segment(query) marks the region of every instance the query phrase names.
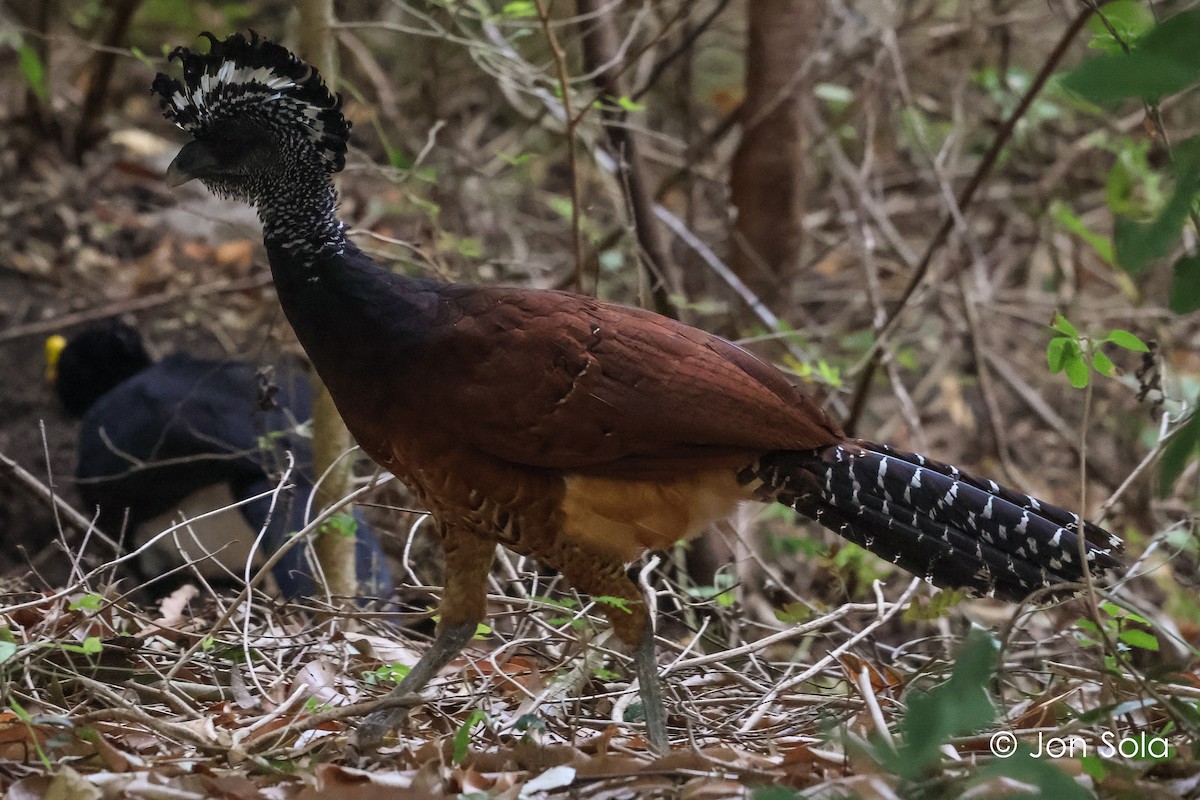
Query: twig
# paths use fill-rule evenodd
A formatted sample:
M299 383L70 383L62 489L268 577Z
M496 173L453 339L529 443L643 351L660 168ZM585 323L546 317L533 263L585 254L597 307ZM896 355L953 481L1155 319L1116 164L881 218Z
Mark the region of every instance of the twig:
M0 476L11 478L21 485L29 489L50 503L54 509L57 516L69 527L84 535L91 532L116 551L120 549L118 543L97 530L92 522L54 492L50 487L43 483L8 456L0 451Z
M321 526L343 506L374 489L376 484L372 482L360 487L333 505L325 509L315 518L276 550L259 571L252 581L245 586L228 608L210 627L208 635L212 635L225 626L241 604L247 600L257 584L263 580L273 566L293 547L298 545L319 530ZM205 637L197 637L196 641L181 655L175 665L166 674L163 679L164 685L173 679L195 653L204 646ZM264 493L248 499L237 505L258 499L271 493ZM226 510L221 509L198 517L196 519ZM155 541L168 532L164 532L150 542ZM131 556L146 548L143 546ZM387 474L388 480L393 476Z
M777 697L795 687L809 680L828 666L845 652L885 623L901 610L907 607L909 601L923 581L915 577L898 599L886 609L877 606L879 613L876 619L832 650L821 659L798 675L778 683L758 701L758 707L738 729L743 733L754 729L768 711Z
M940 227L930 241L911 278L868 351L853 371L860 371L860 377L854 391L849 415L843 424L847 433L851 436L865 408L866 399L880 362L880 350L886 338L890 337L909 301L928 273L934 255L943 245L956 224L955 214L947 212ZM1015 108L1001 127L984 157L958 196L957 207L959 213L965 213L977 191L989 174L1016 127L1068 51L1070 45L1093 12L1090 8L1081 12L1073 19Z
M664 675L670 672L696 668L726 661L755 653L773 646L778 643L813 633L853 613L878 610L878 603L846 603L818 617L803 623L755 640L746 644L705 655L671 663L663 672Z
M644 81L632 94L631 98L636 101L652 88L670 66L675 61L690 49L704 32L708 29L729 4L731 0L718 0L716 6L698 23L688 30L682 41L670 52L657 61ZM688 3L682 3L681 8L686 10Z
M63 315L49 320L10 327L0 335L0 343L27 337L59 332L66 328L131 312L143 311L183 300L189 300L210 295L243 291L271 284L271 274L265 271L245 278L220 280L202 286L169 291L118 301L94 308Z
M1160 434L1154 446L1101 506L1099 512L1099 519L1105 519L1112 507L1145 470L1155 462L1165 447L1173 438L1177 434L1185 428L1188 418L1181 419L1178 425L1170 431L1166 430L1169 418L1168 414L1164 412L1160 424ZM1193 414L1200 412L1194 409Z
M981 323L978 310L969 290L965 273L960 272L958 276L958 285L968 328L969 344L979 380L979 387L987 413L989 427L995 443L997 455L1006 480L1010 482L1017 482L1017 473L1010 458L1008 441L1002 421L1003 417L994 389L991 370L984 355L984 343L982 339L983 324Z
M124 55L128 52L117 48L125 40L130 24L143 0L119 0L109 4L110 21L102 43L103 47L97 50L93 56L89 80L75 134L72 156L81 164L83 155L102 135L100 119L103 113L118 54Z
M656 310L669 316L678 316L670 297L673 283L668 247L653 213L654 201L645 172L638 135L627 125L626 114L619 104L623 94L620 79L620 58L617 45L617 32L609 9L599 0L576 0L579 10L595 16L594 26L584 32L582 41L585 66L594 76L594 82L601 92L601 124L615 155L617 169L616 176L623 189L636 238L655 278L650 287Z
M561 102L565 127L571 206L572 241L575 269L575 291L584 292L583 257L583 240L582 236L577 145L577 129L580 119L574 115L571 104L571 84L566 62L566 55L551 24L546 0L535 0L539 19L551 49L561 93Z

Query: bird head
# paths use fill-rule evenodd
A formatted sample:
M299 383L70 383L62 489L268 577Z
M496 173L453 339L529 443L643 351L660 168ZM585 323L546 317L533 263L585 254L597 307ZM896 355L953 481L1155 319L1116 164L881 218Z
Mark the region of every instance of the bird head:
M51 336L46 343L46 372L67 412L75 416L82 416L93 403L110 390L126 380L151 366L153 362L137 330L121 322L110 322L78 333L68 341L61 336Z
M259 206L285 192L288 187L324 180L344 167L350 124L341 113L341 100L327 88L317 70L281 46L250 32L249 39L238 32L221 41L209 33L200 34L210 41L209 53L200 54L178 46L168 58L182 63L182 81L159 72L151 88L159 97L164 116L192 137L168 167L167 181L176 187L196 177L218 195L243 200Z

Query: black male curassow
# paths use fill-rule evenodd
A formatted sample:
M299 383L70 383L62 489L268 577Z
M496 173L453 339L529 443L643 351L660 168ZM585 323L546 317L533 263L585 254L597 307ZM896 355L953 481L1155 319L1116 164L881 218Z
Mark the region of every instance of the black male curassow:
M350 125L317 71L277 44L236 34L221 41L211 36L207 55L177 48L170 57L182 63L183 81L161 74L153 82L166 116L191 136L166 172L171 186L197 178L219 196L253 203L263 224L267 254L282 307L355 438L371 457L406 483L438 522L446 559L446 583L436 641L396 689L397 696L420 690L470 639L486 612L486 581L497 543L556 568L579 590L620 599L604 607L619 639L633 649L650 741L660 751L669 743L647 607L626 566L648 549L665 548L728 515L741 501L781 501L874 553L935 584L1015 600L1039 590L1070 592L1087 570L1115 566L1120 540L1072 513L938 462L868 441L848 438L812 399L777 369L721 338L645 311L564 292L446 284L393 273L375 263L351 241L337 215L332 175L344 167ZM371 746L404 718L403 709L371 715L355 731L358 746Z
M180 530L178 540L193 559L211 551L226 569L240 576L255 540L263 530L259 555L270 555L306 523L306 510L312 490L310 441L296 431L311 415L311 387L298 370L278 370L269 386L246 364L201 359L177 352L154 364L136 330L125 324L113 323L80 332L69 340L53 336L47 343L47 372L66 411L82 418L75 479L87 513L98 513L97 526L113 536L127 529L139 537L158 533L177 520L180 509L192 517L240 500L239 513L228 511ZM357 566L361 597L388 597L394 585L377 535L356 512ZM283 596L312 596L316 590L308 547L294 545L271 572ZM157 577L180 560L165 544L145 554L137 565L144 578ZM285 490L273 494L291 452L294 462ZM215 580L224 570L204 570Z

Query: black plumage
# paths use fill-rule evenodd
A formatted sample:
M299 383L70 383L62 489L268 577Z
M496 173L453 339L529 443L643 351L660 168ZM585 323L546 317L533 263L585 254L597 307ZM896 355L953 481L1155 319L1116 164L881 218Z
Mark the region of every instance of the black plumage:
M273 373L270 392L254 369L244 364L201 359L179 352L153 364L135 329L117 324L80 333L65 346L55 366L55 386L66 409L82 416L76 478L86 510L98 509L100 529L115 534L126 527L135 531L154 518L180 510L192 494L213 486L226 486L233 500L245 502L238 508L252 536L265 528L262 551L272 553L305 524L312 487L310 441L299 429L311 416L311 386L300 372L286 368ZM360 514L356 514L358 571L363 596L387 596L393 585L378 538ZM306 546L293 547L272 573L282 592L289 597L313 595L315 589ZM288 465L290 453L295 462L287 480L294 488L273 492ZM259 402L269 393L271 403Z
M1017 600L1038 589L1080 581L1079 515L921 455L870 442L850 440L843 444L810 451L777 451L766 455L740 476L744 482L761 481L757 491L762 498L779 501L814 519L858 545L937 586L962 589L971 593ZM1098 526L1085 522L1086 556L1092 571L1118 567L1114 554L1122 549L1121 541Z

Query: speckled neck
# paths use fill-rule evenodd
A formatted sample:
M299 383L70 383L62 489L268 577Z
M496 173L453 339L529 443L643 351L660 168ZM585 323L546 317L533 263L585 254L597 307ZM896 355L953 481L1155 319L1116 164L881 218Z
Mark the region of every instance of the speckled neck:
M332 185L325 180L306 188L302 185L292 184L270 194L270 199L260 199L256 205L264 230L264 239L267 245L278 248L287 254L289 264L295 266L312 266L317 259L342 254L352 247L345 233L345 224L336 217L337 195Z

